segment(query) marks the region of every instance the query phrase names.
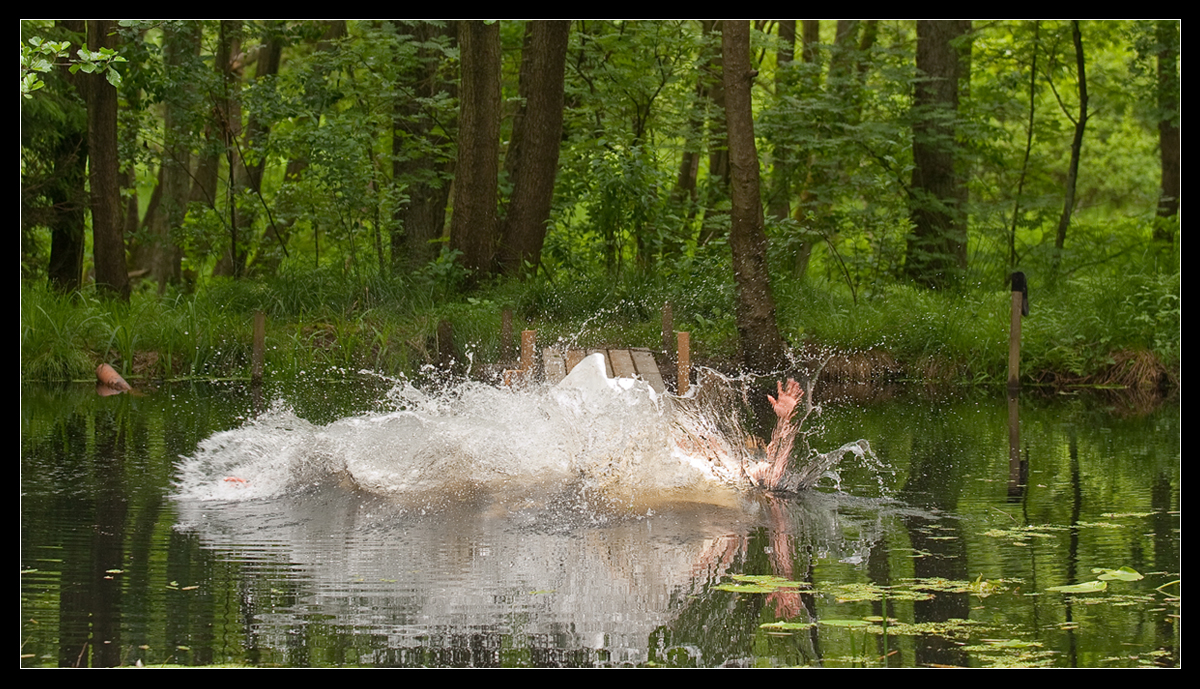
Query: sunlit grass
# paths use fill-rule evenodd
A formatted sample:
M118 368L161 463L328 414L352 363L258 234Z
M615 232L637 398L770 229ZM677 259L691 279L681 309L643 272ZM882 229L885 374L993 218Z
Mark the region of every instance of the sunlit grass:
M22 377L27 380L75 380L89 378L100 361L136 378L237 377L249 374L253 313L259 309L267 313L267 375L291 377L329 369L367 369L390 375L411 373L415 367L435 362L446 348L478 365L500 359L501 312L512 309L514 342L522 329L538 329L539 347L561 342L583 347L661 347L662 307L672 304L674 331L690 331L694 358L734 366L739 348L732 278L714 266L690 275L632 271L620 276L584 276L495 281L467 294L456 294L434 276L353 278L327 271L287 274L268 281L212 279L192 294L159 295L151 289L137 290L129 303L102 300L88 292L65 297L28 282L22 292ZM887 361L888 375L913 380L996 384L1006 379L1010 297L1008 289L968 288L936 292L902 284L884 284L854 299L843 286L777 279L774 289L782 335L796 349L813 347ZM1028 380L1050 371L1058 380L1089 380L1139 386L1177 369L1180 357L1180 274L1130 270L1121 281L1080 275L1033 294L1031 315L1023 320L1022 368ZM448 322L453 333L452 348L438 343L438 323Z

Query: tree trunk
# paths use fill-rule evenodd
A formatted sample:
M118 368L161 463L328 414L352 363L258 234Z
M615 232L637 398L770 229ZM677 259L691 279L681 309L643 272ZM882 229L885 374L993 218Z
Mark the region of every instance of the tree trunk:
M117 127L117 93L104 74L97 73L88 76L89 169L95 270L97 288L127 301L131 293L126 265L125 248L120 224L121 208L118 174ZM91 51L114 47L115 43L110 33L115 27L112 22L101 20L89 20L88 25L88 46Z
M522 55L520 93L524 101L519 132L514 131L513 139L520 142L510 177L513 189L501 235L499 259L503 272L512 275L521 271L525 263L537 265L546 235L552 202L562 134L565 59L570 25L561 21L534 21L528 55Z
M965 268L966 244L965 209L960 206L964 195L964 183L956 168L955 120L957 116L961 54L954 44L970 31L969 21L917 21L917 65L918 75L913 104L913 150L914 164L909 202L913 228L906 251L905 273L912 279L930 288L948 287Z
M456 172L453 194L453 212L450 231L450 248L461 252L462 265L472 272L472 282L492 272L496 241L496 219L498 192L500 91L500 43L499 24L479 21L462 21L458 30L462 75L460 89L460 126Z
M160 293L169 284L180 283L182 253L178 234L186 216L189 192L191 155L186 128L190 108L195 106L194 88L183 80L187 62L199 54L201 35L199 22L169 22L164 26L163 45L163 59L168 78L177 83L184 83L181 93L164 99L164 146L159 188L155 192L160 201L147 209L147 225L151 243L148 259L150 274L157 281Z
M223 83L223 92L218 97L214 109L215 119L214 126L220 138L228 175L227 200L225 215L228 244L212 270L213 276L240 276L241 260L239 256L243 250L236 203L239 181L244 183L245 177L239 170L242 165L236 146L236 140L242 134L240 97L241 77L244 64L240 54L242 26L240 21L220 21L218 50L214 57L214 66L220 75ZM215 182L221 161L217 158L212 172Z
M1158 21L1156 25L1156 33L1159 50L1157 56L1157 100L1158 104L1161 168L1161 191L1157 214L1161 218L1169 218L1178 215L1180 196L1180 84L1177 64L1179 47L1179 24L1175 21ZM1171 241L1173 232L1161 223L1155 227L1154 240Z
M392 175L398 201L393 213L393 224L390 238L392 271L396 274L420 269L436 257L437 247L434 242L442 237L455 159L449 155L453 114L441 114L430 105L441 93L454 94L454 84L442 77L439 70L443 52L427 46L433 42L444 41L452 45L456 41L454 23L440 27L427 22L413 22L405 28L418 43L416 64L402 76L413 84L411 90L400 90L394 103L392 135L393 168Z
M73 292L81 287L86 238L85 231L87 164L87 151L88 133L85 125L64 131L54 150L54 179L49 194L52 204L52 217L50 222L51 244L48 272L49 283L52 289L66 293ZM85 35L86 25L81 21L61 21L58 26L75 34ZM76 85L82 96L84 89L80 81L88 75L71 75L68 69L64 67L59 69L67 82ZM73 56L80 46L74 40L69 51Z
M707 70L708 96L712 104L712 114L708 123L709 153L707 189L704 201L704 220L698 241L700 246L725 233L724 225L728 212L721 208L729 197L730 189L730 167L728 137L726 117L726 102L723 78L723 54L716 54L710 59ZM712 33L715 40L721 40L723 26L721 21L705 21L705 33Z
M736 317L741 345L742 364L749 370L766 374L783 363L785 348L776 320L776 311L770 284L767 260L767 244L760 190L759 164L754 136L751 102L751 85L754 75L750 67L749 23L729 21L724 23L722 35L726 124L728 134L732 201L730 241L737 297Z
M792 178L796 165L794 148L788 146L784 136L777 132L773 136L771 188L768 204L768 215L777 222L784 221L790 216L790 202ZM794 59L796 32L796 21L779 21L780 47L777 54L776 64L775 99L783 102L790 94L794 68L791 64Z
M1074 207L1077 182L1083 137L1088 117L1087 108L1088 97L1086 83L1085 61L1079 24L1077 20L1072 22L1072 37L1075 49L1079 100L1078 116L1074 119L1074 132L1071 149L1071 154L1064 198L1064 205L1056 233L1054 266L1057 271Z
M1014 201L1014 207L1009 238L1009 267L1015 269L1018 262L1016 250L1016 239L1022 196L1033 144L1036 107L1037 59L1040 31L1040 22L1034 21L1032 25L1032 38L1030 64L1029 93L1029 100L1026 139L1025 148Z

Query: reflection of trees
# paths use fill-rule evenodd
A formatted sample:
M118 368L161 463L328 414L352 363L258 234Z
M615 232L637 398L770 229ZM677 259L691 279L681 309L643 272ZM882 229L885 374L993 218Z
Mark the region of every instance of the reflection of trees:
M764 495L759 499L767 521L764 526L746 534L731 534L711 542L696 567L715 581L727 572L773 575L787 580L808 582L810 588L803 590L783 588L767 594L745 594L711 589L690 601L668 625L655 631L650 648L668 663L670 649L699 648L702 658L689 658L695 665L711 658L727 658L730 664L748 664L756 657L770 656L787 665L822 665L816 598L811 587L815 585L815 553L857 555L876 539L873 528L860 524L858 529L847 529L833 499L815 492L786 498ZM774 637L761 629L760 624L772 621L814 623L808 631ZM853 543L843 539L846 532L858 531L861 535ZM741 648L730 648L731 641L742 644Z
M956 511L963 487L963 467L959 464L970 452L961 445L962 437L956 444L936 432L914 439L908 481L901 491L901 499L906 503L927 509L949 512ZM912 548L920 555L913 560L915 578L941 578L960 581L969 578L965 542L955 520L948 522L950 531L943 530L935 536L927 527L930 523L924 516L909 515L904 521ZM914 601L914 622L942 622L952 619L969 619L969 601L967 593L935 592L931 599ZM958 645L942 635L923 635L918 637L914 661L918 666L939 665L967 666L969 657Z

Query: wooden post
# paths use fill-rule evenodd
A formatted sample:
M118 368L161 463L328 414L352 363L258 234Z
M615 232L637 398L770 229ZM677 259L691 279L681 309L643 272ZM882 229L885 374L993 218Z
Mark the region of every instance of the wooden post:
M505 362L511 361L513 339L512 324L512 318L513 314L511 309L504 309L502 312L502 317L500 337L500 343L499 362Z
M536 331L532 330L524 330L522 334L519 370L524 371L526 376L532 376L533 363L536 344Z
M1009 357L1008 366L1008 389L1015 390L1020 388L1019 377L1021 318L1029 313L1027 284L1024 272L1014 272L1011 276L1012 289L1011 296L1010 329Z
M261 383L263 372L265 356L265 312L258 310L254 312L253 329L252 365L251 376L252 383L256 384Z
M662 351L667 364L668 377L672 369L676 368L677 364L675 353L672 351L673 315L671 303L668 301L664 303L662 311Z
M687 394L689 385L690 375L690 332L678 332L677 337L678 358L677 371L677 395L682 396Z

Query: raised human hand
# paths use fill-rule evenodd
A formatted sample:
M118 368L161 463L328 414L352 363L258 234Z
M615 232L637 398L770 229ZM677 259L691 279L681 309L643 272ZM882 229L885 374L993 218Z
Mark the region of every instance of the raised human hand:
M789 378L785 387L782 381L777 381L777 397L767 396L776 414L781 420L789 420L794 415L796 407L803 392L798 382L793 379Z

